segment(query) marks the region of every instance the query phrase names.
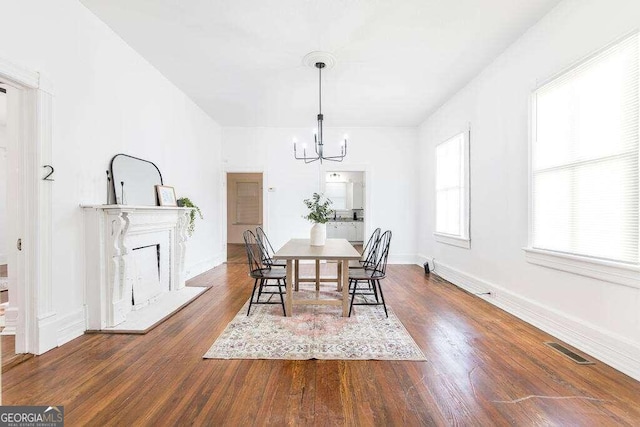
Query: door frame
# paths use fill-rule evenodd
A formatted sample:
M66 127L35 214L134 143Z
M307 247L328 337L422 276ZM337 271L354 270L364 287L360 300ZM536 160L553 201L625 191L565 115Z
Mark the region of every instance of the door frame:
M52 182L42 180L48 171L42 167L52 164L53 84L41 74L0 58L0 80L11 88L7 92L7 126L8 134L7 155L8 161L15 169L7 173L13 177L8 179L7 194L13 196L12 203L7 206L9 232L7 249L10 268L9 291L9 305L6 312L7 332L15 332L15 353L26 353L41 354L57 345L57 315L53 308L52 277ZM22 240L22 251L17 250L17 238Z
M268 199L267 174L263 168L255 167L226 166L222 168L221 175L221 202L221 219L222 253L223 262L227 262L227 178L227 174L232 173L258 173L262 174L262 211L263 209L262 215L263 219L262 223L262 227L267 234L269 233L268 222Z

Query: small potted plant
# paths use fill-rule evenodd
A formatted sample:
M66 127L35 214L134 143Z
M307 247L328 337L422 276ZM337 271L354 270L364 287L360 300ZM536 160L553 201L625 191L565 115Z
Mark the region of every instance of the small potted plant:
M332 201L315 192L311 199L305 199L304 202L310 212L303 217L314 224L310 233L310 244L313 246L323 246L326 241L326 224L333 215L333 211L330 207Z
M203 216L199 207L192 202L188 197L182 197L177 200L177 205L181 207L185 207L194 208L190 212L189 225L187 229L189 236L191 237L195 229L196 212L202 220Z

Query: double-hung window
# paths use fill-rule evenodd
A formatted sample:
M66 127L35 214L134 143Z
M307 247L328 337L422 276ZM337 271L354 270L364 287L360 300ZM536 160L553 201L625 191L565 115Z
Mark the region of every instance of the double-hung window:
M530 248L542 254L565 256L565 262L573 257L582 261L635 266L639 265L639 114L639 36L635 34L594 56L537 89L533 95L533 129L531 152L531 221Z
M440 242L454 245L466 248L470 248L469 229L469 132L462 132L436 146L436 218L435 239Z

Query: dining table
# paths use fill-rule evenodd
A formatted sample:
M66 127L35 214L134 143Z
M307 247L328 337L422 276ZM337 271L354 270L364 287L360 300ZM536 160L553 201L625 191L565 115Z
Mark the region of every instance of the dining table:
M327 239L323 246L312 246L309 239L291 239L273 255L274 260L286 260L286 296L285 303L287 316L293 316L293 305L342 305L342 317L348 317L349 297L348 274L350 260L360 260L361 254L345 239ZM315 298L301 298L297 299L293 297L294 289L298 291L300 282L316 282L316 293ZM319 288L321 282L337 282L337 288L341 293L342 298L320 298ZM337 261L337 278L320 278L320 265L321 261ZM315 261L315 278L300 278L299 266L301 260L310 260Z

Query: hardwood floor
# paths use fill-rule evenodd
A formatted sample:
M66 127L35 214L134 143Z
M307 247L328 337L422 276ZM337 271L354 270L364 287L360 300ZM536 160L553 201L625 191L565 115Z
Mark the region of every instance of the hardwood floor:
M227 264L247 264L247 255L244 244L237 244L227 243Z
M8 371L18 365L32 358L34 356L31 354L15 354L15 336L11 335L4 335L0 337L2 349L2 367L1 367L3 375Z
M64 405L67 425L393 425L640 425L640 383L601 363L580 367L542 344L552 337L433 275L425 277L422 267L390 265L384 287L386 299L426 355L427 362L357 361L202 360L202 356L248 298L252 287L244 264L226 264L193 279L190 284L207 283L212 289L147 335L87 334L57 349L31 359L11 369L2 377L4 404Z

